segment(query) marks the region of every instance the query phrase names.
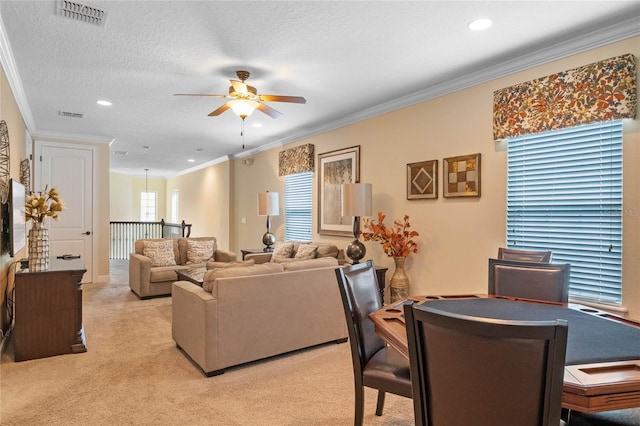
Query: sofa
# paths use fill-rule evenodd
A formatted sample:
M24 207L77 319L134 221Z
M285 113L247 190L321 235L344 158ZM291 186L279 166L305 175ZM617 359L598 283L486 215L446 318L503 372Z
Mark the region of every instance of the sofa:
M254 260L255 264L260 264L273 261L280 262L295 261L313 258L332 257L337 259L340 265L348 263L343 249L339 249L336 245L331 243L309 242L291 240L284 242L276 242L273 252L249 253L245 255L244 260Z
M226 368L329 342L346 342L348 335L343 308L335 274L339 262L336 258L330 257L292 262L269 262L255 265L213 269L205 272L202 286L186 281L173 282L172 299L172 336L178 348L208 377L223 373Z
M146 299L154 297L171 295L171 290L172 283L178 280L177 270L206 266L207 261L226 262L236 262L236 254L232 252L218 248L216 237L194 237L190 238L140 239L134 242L134 252L129 255L129 284L132 292L136 294L140 299Z

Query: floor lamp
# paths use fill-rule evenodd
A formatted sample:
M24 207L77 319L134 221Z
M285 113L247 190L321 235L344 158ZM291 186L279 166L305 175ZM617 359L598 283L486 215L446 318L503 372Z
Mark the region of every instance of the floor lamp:
M276 243L276 236L270 232L270 216L275 216L279 215L279 194L276 192L270 192L268 191L263 193L258 193L258 216L267 216L266 223L266 233L262 236L262 241L265 245L264 251L269 251L273 250L272 246Z
M353 234L355 239L346 247L345 251L347 256L356 264L363 258L366 253L366 249L363 243L359 241L358 237L360 232L360 217L365 216L370 216L372 213L372 185L367 183L342 184L342 216L350 216L354 217L353 228Z

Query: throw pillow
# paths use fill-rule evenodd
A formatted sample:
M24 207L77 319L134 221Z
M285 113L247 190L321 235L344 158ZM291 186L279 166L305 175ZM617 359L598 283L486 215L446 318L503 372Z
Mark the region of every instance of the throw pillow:
M186 264L202 263L212 258L215 241L211 240L188 240L187 253L187 260Z
M293 254L294 244L289 242L285 243L286 242L276 242L272 255L271 260L273 262L277 262L282 259L292 258Z
M300 244L296 253L295 254L294 258L299 259L315 259L318 246L315 244Z
M151 260L151 267L164 266L171 266L176 265L175 254L173 248L173 240L169 239L165 241L144 241L143 255L147 257Z

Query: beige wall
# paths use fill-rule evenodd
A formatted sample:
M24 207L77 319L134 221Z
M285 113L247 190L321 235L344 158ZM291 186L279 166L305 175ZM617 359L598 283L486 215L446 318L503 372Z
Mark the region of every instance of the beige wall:
M10 145L9 149L10 157L10 177L20 181L20 162L26 158L26 126L19 111L14 97L12 93L5 75L4 71L0 69L0 120L4 120L7 124ZM9 257L8 253L4 253L0 255L0 268L1 272L0 285L0 317L1 329L4 334L9 327L9 315L5 303L6 299L7 285L9 293L13 287L13 278L8 276L9 269L13 270L12 263L26 256L26 247L13 258Z
M373 118L298 141L293 144L254 154L250 166L238 160L222 163L166 180L167 208L169 213L170 192L178 188L180 195L180 216L194 225L194 235L215 235L221 245L239 253L240 249L261 247L261 237L265 230L265 218L257 216L257 193L267 190L284 193L284 179L278 176L278 151L298 145L312 143L317 154L357 145L361 147L361 181L373 184L373 208L386 214L389 220L408 214L413 228L419 232L419 253L408 256L407 267L412 294L486 293L488 258L496 256L498 247L506 245L506 145L492 141L492 110L493 92L497 89L630 52L640 57L640 36L556 61ZM640 127L638 120L626 120L624 124L624 211L623 305L633 318L640 320L640 230ZM439 159L439 180L442 176L442 158L474 153L482 154L482 193L480 198L446 199L442 196L442 181L439 182L439 197L435 200L406 200L406 163ZM387 283L393 270L393 263L376 243L367 243L367 258L373 259L376 265L389 267ZM335 243L344 248L351 238L319 235L314 230L313 240ZM284 215L272 217L272 230L281 241L284 237ZM317 212L317 182L313 181L314 212ZM285 201L281 195L281 213ZM318 226L314 213L314 227Z
M179 213L181 218L192 225L192 231L191 236L195 237L204 236L215 236L220 248L230 249L230 230L234 227L229 213L233 197L233 187L232 177L233 163L225 161L187 174L170 178L166 180L167 209L170 213L170 195L174 189L179 191Z
M302 140L293 145L313 143L317 154L356 145L361 147L361 181L373 184L373 212L382 211L390 220L408 214L413 228L419 232L419 253L408 256L407 265L412 294L481 293L487 289L487 258L496 256L498 246L505 245L506 211L506 147L492 140L492 112L493 90L629 52L640 57L640 36L450 94L390 113ZM640 319L640 224L639 170L640 140L638 120L626 120L625 125L624 148L624 215L623 305L629 309L632 317ZM435 200L406 200L406 163L438 159L441 180L442 158L481 152L482 158L482 192L480 198L446 199L442 197L442 183L439 184L439 198ZM232 215L236 223L231 244L232 249L260 247L260 238L265 229L264 219L256 216L256 193L267 190L283 193L284 181L277 174L278 148L254 155L253 165L245 166L238 160L234 175L236 186ZM366 243L368 258L372 258L377 265L390 267L387 280L393 270L393 263L376 243ZM332 241L344 248L350 238L313 235L313 240ZM283 237L282 229L284 216L273 217L273 226L279 239ZM314 203L317 203L317 182L314 182Z

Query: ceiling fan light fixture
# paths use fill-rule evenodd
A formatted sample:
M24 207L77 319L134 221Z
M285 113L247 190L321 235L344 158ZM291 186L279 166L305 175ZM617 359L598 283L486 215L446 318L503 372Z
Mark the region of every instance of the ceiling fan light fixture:
M233 110L235 114L244 119L252 114L259 104L258 102L250 100L238 99L240 100L233 100L228 102L229 107Z

